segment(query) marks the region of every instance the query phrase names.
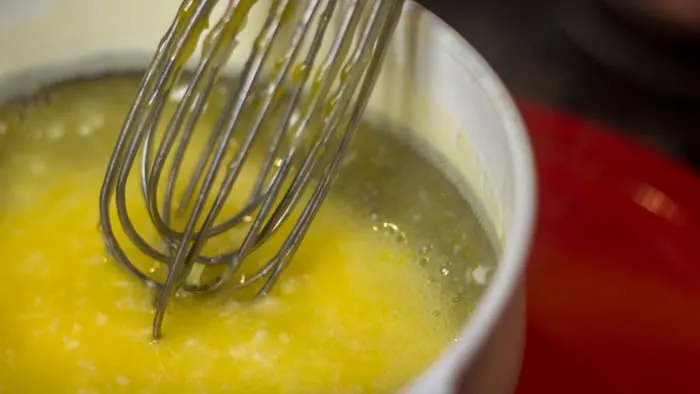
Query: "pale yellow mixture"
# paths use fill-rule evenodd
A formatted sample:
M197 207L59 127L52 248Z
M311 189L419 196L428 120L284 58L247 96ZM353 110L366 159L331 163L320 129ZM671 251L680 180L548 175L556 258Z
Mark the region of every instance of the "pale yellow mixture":
M437 356L454 335L454 324L443 310L448 303L432 286L406 246L388 241L356 219L341 201L328 201L290 267L271 296L258 303L248 304L217 298L177 300L166 319L164 340L156 344L150 342L151 295L143 285L106 257L98 228L97 197L104 173L104 163L138 81L128 78L110 78L55 87L50 103L36 103L17 115L18 104L0 110L0 191L0 393L386 393L399 388ZM129 202L143 204L136 194Z

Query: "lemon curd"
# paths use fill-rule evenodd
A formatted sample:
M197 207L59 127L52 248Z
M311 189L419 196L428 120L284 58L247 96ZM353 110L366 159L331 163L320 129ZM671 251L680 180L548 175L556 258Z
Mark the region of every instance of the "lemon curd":
M427 189L405 194L395 183L402 179L389 156L412 151L383 133L359 133L357 151L349 154L346 175L342 175L290 266L270 296L252 303L221 296L176 299L167 315L162 341L151 342L152 293L118 264L107 257L98 227L97 199L107 159L139 80L126 74L54 85L25 100L15 100L0 108L0 370L0 393L364 393L393 392L412 378L449 344L484 286L494 256L486 238L470 218L468 207L449 184L424 162L411 174L424 177ZM427 234L444 225L451 230L433 243ZM444 207L434 215L422 215L420 205ZM393 209L408 212L397 222L386 221ZM126 203L142 204L137 188ZM146 214L136 211L134 222L147 222ZM358 153L366 146L372 160Z

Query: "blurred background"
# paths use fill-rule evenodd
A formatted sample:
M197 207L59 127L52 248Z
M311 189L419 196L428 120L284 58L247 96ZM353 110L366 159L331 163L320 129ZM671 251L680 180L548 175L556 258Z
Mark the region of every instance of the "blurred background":
M697 170L700 166L700 38L700 0L422 0L423 4L450 24L471 42L498 73L516 99L535 102L601 123Z

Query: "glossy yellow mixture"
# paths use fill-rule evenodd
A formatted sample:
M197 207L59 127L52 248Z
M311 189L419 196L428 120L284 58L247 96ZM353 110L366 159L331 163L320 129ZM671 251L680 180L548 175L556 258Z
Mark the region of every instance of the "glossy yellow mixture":
M138 81L127 78L113 78L63 85L52 89L50 101L26 106L14 104L0 110L0 235L0 393L381 393L394 391L427 365L452 338L455 326L443 310L446 301L429 283L423 270L399 243L390 243L354 218L341 201L328 201L288 270L271 296L254 305L217 298L176 300L165 322L165 338L158 344L150 342L151 293L106 256L98 228L97 200L106 158ZM130 201L141 204L136 195Z

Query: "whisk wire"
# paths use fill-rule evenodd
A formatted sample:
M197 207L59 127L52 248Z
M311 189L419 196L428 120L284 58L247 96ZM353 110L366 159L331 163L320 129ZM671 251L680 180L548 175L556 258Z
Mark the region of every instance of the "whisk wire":
M121 174L130 172L133 160L128 160L129 152L137 149L143 133L147 131L144 127L144 113L150 106L157 81L163 86L167 74L163 72L168 64L175 64L180 59L172 54L177 54L176 47L181 49L183 42L181 38L189 34L203 17L207 17L213 8L216 0L206 0L196 3L194 9L185 10L192 5L184 2L180 10L180 15L188 14L193 16L184 22L184 27L182 18L176 18L159 44L157 51L140 85L134 102L128 113L112 154L108 163L105 179L100 192L100 225L107 250L116 259L120 262L133 274L149 286L157 289L161 286L131 263L125 252L113 236L114 231L109 213L113 193L116 193L117 207L122 201L118 189L118 184L126 177ZM161 262L168 261L169 257L158 252L141 239L133 229L127 213L119 209L118 216L119 222L125 227L124 232L148 256ZM180 50L181 57L187 54Z
M208 238L207 234L219 214L241 169L241 165L250 152L251 147L258 134L258 130L254 130L246 135L242 143L217 195L198 232L196 228L219 172L224 163L225 157L231 143L233 134L240 119L244 106L249 98L249 94L260 74L263 65L270 53L264 49L269 47L279 32L282 22L280 10L284 10L289 4L290 0L279 0L280 6L273 6L264 26L253 47L253 52L245 67L244 76L238 90L231 95L231 100L224 111L228 117L221 117L214 130L219 137L213 158L204 176L200 190L196 197L181 240L170 265L164 285L157 299L153 337L160 338L163 317L169 301L177 289L182 286L190 272L190 270Z
M152 336L159 339L167 306L179 289L192 294L208 293L225 286L230 292L262 281L255 297L268 294L292 259L329 190L371 95L387 48L401 13L404 0L346 0L341 8L341 0L273 0L239 78L230 87L218 109L222 114L211 127L192 169L185 170L185 158L195 150L193 142L224 69L235 50L255 0L232 0L204 39L201 56L162 134L157 133L168 103L218 0L186 0L158 47L123 126L110 161L100 197L101 228L109 254L148 286L157 290ZM160 245L138 232L130 216L127 194L128 181L138 154L141 158L138 170L142 198ZM165 277L159 281L153 272L139 269L118 242L110 215L113 204L121 231L137 249L166 268ZM248 275L239 274L245 261L298 213L274 254ZM224 251L204 252L205 246L215 237L241 230L242 241L231 243ZM323 60L316 66L333 18L340 10L343 16ZM254 164L258 171L248 191L238 188L245 169ZM244 198L236 212L222 216L225 207L233 195ZM221 267L214 274L190 280L196 267ZM285 44L280 57L268 71L275 45ZM263 145L262 161L251 162L254 149ZM289 36L281 33L288 25L293 27ZM182 179L185 188L177 187Z
M305 207L296 227L292 231L279 252L274 258L281 263L274 266L274 271L259 291L258 295L267 295L298 248L314 217L320 208L322 202L328 192L334 177L337 173L342 162L343 154L347 149L358 126L366 105L379 73L379 69L388 48L388 42L393 35L401 10L400 2L392 5L388 11L388 24L367 35L360 46L363 50L362 55L367 56L372 52L368 51L376 45L379 49L368 62L366 77L359 91L358 99L360 104L352 111L346 133L342 135L337 149L331 161L325 169L324 174L311 197L309 202ZM373 18L377 17L380 11L378 6L373 13ZM369 38L376 33L379 37L375 42ZM372 19L371 26L375 26ZM355 77L360 78L360 74Z

